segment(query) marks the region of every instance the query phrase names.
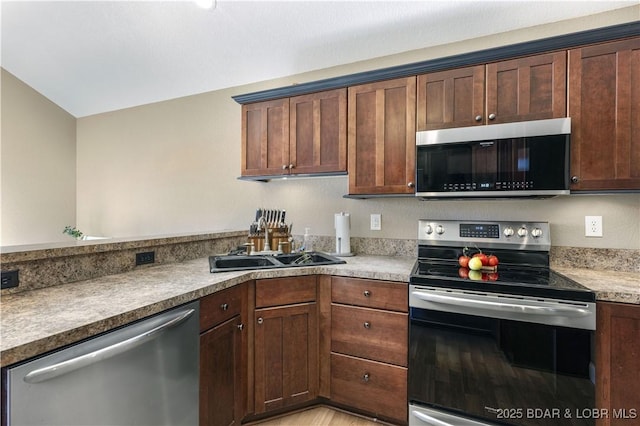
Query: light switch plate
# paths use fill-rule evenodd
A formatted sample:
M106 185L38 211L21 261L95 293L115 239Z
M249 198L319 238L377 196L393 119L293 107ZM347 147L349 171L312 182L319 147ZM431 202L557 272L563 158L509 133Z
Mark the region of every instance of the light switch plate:
M381 214L371 214L370 217L370 229L373 230L381 230Z
M585 237L603 237L603 223L602 216L585 216Z

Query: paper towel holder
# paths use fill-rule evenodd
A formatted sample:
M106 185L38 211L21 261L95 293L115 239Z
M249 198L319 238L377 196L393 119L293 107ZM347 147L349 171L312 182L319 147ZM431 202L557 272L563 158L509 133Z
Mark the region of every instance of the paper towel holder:
M351 252L350 241L350 217L349 213L341 212L334 215L334 226L336 233L336 252L331 254L340 257L350 257L355 255Z

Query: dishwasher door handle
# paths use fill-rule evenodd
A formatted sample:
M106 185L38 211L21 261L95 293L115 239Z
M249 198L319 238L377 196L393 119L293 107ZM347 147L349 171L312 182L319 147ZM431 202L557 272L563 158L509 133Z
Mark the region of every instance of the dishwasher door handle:
M190 309L177 313L175 317L151 329L132 337L111 345L74 358L34 370L25 375L24 382L31 384L40 383L71 372L128 351L158 337L165 331L180 324L188 319L196 311L193 309Z

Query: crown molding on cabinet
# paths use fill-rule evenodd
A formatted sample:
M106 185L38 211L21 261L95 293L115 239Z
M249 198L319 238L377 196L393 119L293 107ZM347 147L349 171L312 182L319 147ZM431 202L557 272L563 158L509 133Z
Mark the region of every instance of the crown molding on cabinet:
M574 47L640 35L640 20L634 22L584 31L515 44L420 62L402 65L299 84L292 86L283 87L234 96L231 98L240 104L247 104L262 101L300 95L378 81L421 74L431 72L496 61Z

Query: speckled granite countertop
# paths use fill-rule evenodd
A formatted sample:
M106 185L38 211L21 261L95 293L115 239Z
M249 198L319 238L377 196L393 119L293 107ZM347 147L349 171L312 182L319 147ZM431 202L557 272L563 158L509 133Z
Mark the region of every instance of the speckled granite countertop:
M416 257L399 257L359 255L346 259L347 264L337 265L255 271L231 272L213 274L209 272L208 258L200 258L184 262L143 268L134 271L4 296L1 301L0 334L0 365L6 366L92 336L249 280L255 279L316 274L324 274L407 282ZM640 304L640 281L637 273L600 271L559 267L555 271L595 291L599 300Z
M606 270L581 269L555 266L552 270L570 279L595 292L597 301L605 301L636 304L640 304L640 273L632 272L622 272Z
M4 296L1 301L0 326L0 365L6 366L86 338L252 279L315 274L325 274L408 282L410 271L416 259L411 257L357 256L346 259L348 264L270 270L216 273L209 273L208 257L184 262L143 268L134 271Z

